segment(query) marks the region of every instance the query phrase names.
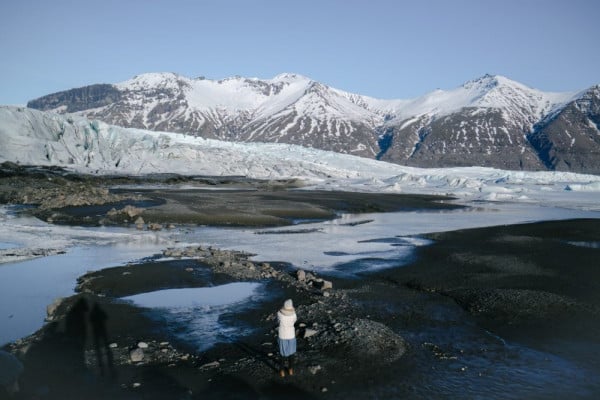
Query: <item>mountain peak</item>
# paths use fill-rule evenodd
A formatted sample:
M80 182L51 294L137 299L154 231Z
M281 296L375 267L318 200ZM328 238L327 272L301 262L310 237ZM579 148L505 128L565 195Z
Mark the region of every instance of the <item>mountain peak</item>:
M482 76L473 80L468 81L462 85L463 88L468 89L479 89L484 91L488 91L501 86L518 87L522 89L531 89L524 85L501 75L496 75L486 74Z
M274 82L288 82L306 81L310 81L310 79L309 78L299 74L293 73L283 73L277 75L269 81Z
M151 73L145 73L137 75L128 80L114 85L120 88L124 88L129 87L137 89L161 87L172 87L177 86L180 81L187 81L190 80L176 73L170 72L153 72Z

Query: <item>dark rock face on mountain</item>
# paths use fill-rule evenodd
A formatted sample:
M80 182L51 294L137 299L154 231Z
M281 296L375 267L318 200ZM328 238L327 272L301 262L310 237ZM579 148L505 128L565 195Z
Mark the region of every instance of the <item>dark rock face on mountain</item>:
M600 174L600 85L592 88L578 99L570 103L556 114L549 117L534 127L534 132L527 137L537 152L540 159L548 169L564 171L583 171L594 174Z
M112 85L108 84L96 84L92 85L51 94L27 103L27 107L43 110L53 110L62 107L61 111L71 113L106 106L118 102L121 98L121 92Z
M378 157L382 160L404 165L433 167L480 166L514 170L536 170L545 168L525 138L525 128L503 118L501 110L493 109L483 111L478 109L466 108L458 112L436 119L424 117L409 125L389 128L386 133L392 143L387 150Z
M29 102L28 107L65 113L73 113L119 126L182 133L206 138L230 141L287 143L344 153L406 165L423 167L483 166L515 170L553 170L600 173L599 86L595 87L580 95L541 92L500 76L487 75L449 91L435 91L413 100L379 100L338 90L298 75L283 74L269 80L236 77L217 81L201 78L191 79L172 73L141 74L128 81L114 85L93 85L52 94Z

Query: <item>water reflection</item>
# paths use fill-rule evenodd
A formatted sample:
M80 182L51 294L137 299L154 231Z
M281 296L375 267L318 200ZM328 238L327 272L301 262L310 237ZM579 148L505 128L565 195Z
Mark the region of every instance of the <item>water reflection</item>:
M600 249L600 242L592 241L586 242L588 241L569 241L568 244L573 246L589 248L598 249Z
M0 345L21 338L34 332L41 327L46 316L46 307L57 298L71 296L74 292L77 278L87 272L121 264L154 254L162 249L163 245L155 243L139 243L135 245L125 243L100 246L78 247L70 249L68 253L9 264L1 264L0 272Z
M224 314L242 312L251 307L256 307L265 296L262 290L263 284L251 282L237 282L224 285L210 287L161 290L122 298L122 300L131 302L137 306L154 310L153 317L164 320L165 324L174 335L194 345L200 350L205 350L220 341L232 341L250 331L250 326L244 326L240 321L224 323Z

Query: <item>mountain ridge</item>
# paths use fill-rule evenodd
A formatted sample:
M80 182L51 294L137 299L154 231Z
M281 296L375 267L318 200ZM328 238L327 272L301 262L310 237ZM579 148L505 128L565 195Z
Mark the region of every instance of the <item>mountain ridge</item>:
M472 165L531 170L560 169L582 172L600 173L600 160L596 155L600 146L597 141L580 139L593 147L577 146L577 150L557 144L566 140L561 133L553 129L551 148L559 162L548 162L548 142L537 132L543 124L547 133L551 115L558 115L595 87L578 92L554 93L537 90L500 75L486 75L469 81L454 89L433 91L417 98L384 100L336 89L298 74L284 73L269 79L234 77L218 80L185 77L174 73L145 73L120 83L92 85L52 94L30 101L27 107L62 113L71 113L121 126L183 133L214 139L247 142L255 141L296 144L419 167L467 166ZM580 119L589 114L580 110L569 115ZM596 105L598 97L591 96L590 101ZM585 129L582 121L577 129Z

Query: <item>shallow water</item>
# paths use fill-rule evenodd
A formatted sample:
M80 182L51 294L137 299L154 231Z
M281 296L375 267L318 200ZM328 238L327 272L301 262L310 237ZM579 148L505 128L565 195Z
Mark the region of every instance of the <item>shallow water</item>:
M261 300L265 299L264 284L252 282L236 282L223 285L211 287L161 290L122 298L122 300L130 302L137 306L150 309L153 317L163 320L172 334L201 351L208 349L218 342L232 342L251 331L251 327L238 324L230 324L222 319L227 314L243 312L249 308L258 307Z
M286 261L298 268L333 274L354 275L378 269L398 266L409 262L417 246L426 245L428 241L412 236L423 233L529 221L574 218L598 218L600 213L522 204L489 203L473 208L450 210L434 210L377 214L343 214L337 220L305 224L312 229L299 233L288 234L289 227L265 229L241 229L201 227L159 232L141 232L134 229L114 228L81 228L49 225L34 218L18 216L11 207L0 208L0 243L23 246L63 246L68 253L34 260L0 264L0 345L32 333L42 326L47 307L55 298L72 295L77 278L88 271L119 265L141 258L151 256L170 246L194 244L210 245L224 249L240 250L255 254L254 261Z
M500 203L481 203L478 207L453 210L433 210L371 214L345 214L334 220L304 225L301 230L297 227L288 227L264 229L248 229L204 228L182 232L177 238L183 242L196 241L225 249L242 250L257 255L252 258L257 261L286 261L299 268L325 273L342 272L351 273L360 272L370 267L381 268L398 265L409 260L415 247L428 244L423 239L417 238L420 234L470 228L548 220L579 218L600 218L600 212L586 211L546 207L528 204Z
M550 353L539 351L514 343L507 342L477 327L466 324L425 330L412 334L406 334L407 340L428 350L422 343L432 343L448 354L448 359L439 359L431 352L421 352L415 369L412 373L415 392L425 397L474 398L512 399L517 398L592 398L591 394L600 392L600 377L597 371L587 369L576 363ZM388 388L391 393L397 390L396 385L391 384Z
M121 265L127 262L146 257L160 251L161 245L149 243L129 243L125 242L106 245L75 247L70 249L68 253L40 258L9 264L0 264L0 346L35 332L43 325L46 314L46 307L58 298L73 295L77 278L89 271L97 270L108 267Z
M418 234L465 228L545 220L577 218L599 218L599 213L517 204L495 204L481 204L475 209L352 215L343 215L338 220L305 224L312 229L303 232L285 233L295 227L264 229L184 228L168 232L145 233L124 229L55 227L35 220L0 213L0 244L8 246L58 243L68 251L64 254L14 263L0 264L0 345L32 333L42 325L46 308L55 298L72 295L78 277L88 271L119 265L156 254L166 247L199 244L254 253L257 261L289 261L296 267L332 274L353 275L360 280L360 274L383 268L397 267L410 261L416 247L429 244ZM550 354L513 343L508 343L479 328L455 305L441 305L437 299L426 311L428 322L412 326L399 324L395 328L415 349L410 365L399 366L398 376L369 388L370 397L447 398L585 398L600 391L599 371L555 354ZM264 299L264 288L253 282L182 291L161 291L127 299L150 309L153 316L164 320L174 334L187 340L201 350L221 341L228 341L247 333L251 327L233 323L235 314ZM385 301L393 317L405 304L394 306L393 301ZM597 242L577 242L572 245L594 247ZM439 360L439 348L445 358Z
M450 299L436 294L406 291L397 293L378 290L388 296L369 303L377 312L377 318L387 321L388 325L408 341L410 349L406 357L385 371L380 380L374 380L365 391L369 395L364 398L449 399L592 399L600 392L600 366L583 362L579 356L566 351L562 354L555 354L503 339L477 325L469 314ZM599 345L582 343L581 348L598 351Z

